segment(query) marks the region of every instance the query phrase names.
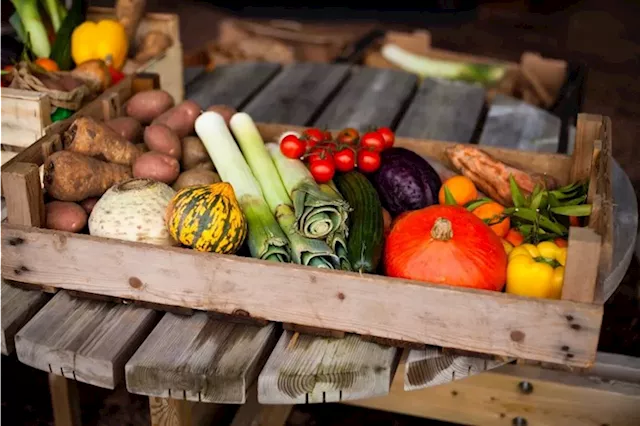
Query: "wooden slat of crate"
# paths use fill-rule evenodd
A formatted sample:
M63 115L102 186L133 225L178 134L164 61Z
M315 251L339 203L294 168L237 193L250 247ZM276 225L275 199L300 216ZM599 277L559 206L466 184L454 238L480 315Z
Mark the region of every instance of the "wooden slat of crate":
M277 340L276 325L272 324L264 326L253 326L210 319L204 311L189 317L183 317L172 314L166 314L125 366L127 389L133 393L193 401L223 403L244 403L248 389L255 379L266 358Z
M478 124L479 118L485 101L485 90L479 85L460 82L436 79L423 79L413 101L407 109L396 130L396 136L459 142L470 142Z
M104 388L114 389L124 377L124 364L151 329L158 315L155 311L130 305L121 305L71 297L67 292L62 291L57 293L16 335L16 353L20 361L35 368Z
M347 127L353 127L361 131L365 131L367 126L392 126L415 89L417 84L417 79L414 75L402 71L388 70L360 67L354 67L348 80L327 106L313 125L323 128L340 129Z
M302 403L335 402L373 397L387 394L393 374L393 368L397 349L363 341L360 336L349 335L341 339L299 335L285 330L259 377L258 388L258 401L263 404L291 404Z
M14 351L14 338L19 329L46 303L49 298L48 294L38 291L31 291L22 289L9 285L2 280L1 287L1 295L0 299L1 305L1 322L2 354L8 355Z
M259 62L245 62L236 64L220 65L210 72L204 72L189 83L186 89L187 93L187 98L196 102L204 109L215 104L229 105L235 108L239 108L258 91L263 87L265 83L277 73L280 68L278 64Z
M493 99L488 112L478 144L500 147L506 147L523 151L554 152L558 151L561 120L547 111L536 107L520 100L500 94Z
M242 109L247 113L257 122L278 123L289 123L295 125L305 125L310 123L320 106L331 98L331 96L348 75L349 66L314 63L295 63L284 67L280 73L251 101Z
M36 92L21 90L10 88L2 88L2 100L1 104L2 116L2 144L20 148L24 148L30 145L44 135L45 128L51 124L51 107L48 95Z

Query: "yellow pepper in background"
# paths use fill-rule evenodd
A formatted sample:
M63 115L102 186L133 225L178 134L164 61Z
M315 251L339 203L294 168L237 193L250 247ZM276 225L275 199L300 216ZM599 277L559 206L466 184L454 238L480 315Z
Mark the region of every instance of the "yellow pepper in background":
M101 59L110 66L118 70L122 68L125 62L128 51L128 41L124 26L116 20L103 20L98 22L87 21L76 27L72 34L71 41L71 54L74 61L77 65L89 60L96 59Z
M512 249L508 256L506 291L508 293L525 296L552 299L560 299L562 290L564 271L567 254L567 248L561 247L550 241L545 241L537 245L529 244L523 244Z

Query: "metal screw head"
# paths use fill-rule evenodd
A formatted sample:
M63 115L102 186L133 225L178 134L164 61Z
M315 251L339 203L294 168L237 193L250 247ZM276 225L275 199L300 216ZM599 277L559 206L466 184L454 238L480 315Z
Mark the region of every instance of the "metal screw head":
M518 384L518 388L521 393L525 394L529 394L533 392L533 386L530 382L526 381L522 381Z
M518 416L512 419L512 425L515 426L527 426L528 424L526 418Z

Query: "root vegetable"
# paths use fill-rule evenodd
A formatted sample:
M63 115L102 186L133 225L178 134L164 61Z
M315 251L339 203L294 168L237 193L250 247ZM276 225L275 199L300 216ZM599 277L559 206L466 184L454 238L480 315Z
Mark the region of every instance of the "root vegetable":
M171 38L166 34L160 31L156 30L147 32L143 37L138 47L138 50L134 60L141 64L165 52L173 43Z
M185 100L178 105L163 113L153 121L153 124L164 124L176 132L179 138L183 138L188 135L194 133L194 129L195 121L201 113L201 108L197 103L191 100Z
M83 62L75 67L71 73L71 75L91 82L95 88L96 88L101 92L105 90L111 86L112 77L108 67L104 61L100 59L94 59Z
M178 245L170 235L164 221L166 209L175 193L168 185L148 179L132 179L113 186L99 200L89 218L89 233L95 236L167 246Z
M173 157L157 152L150 151L141 155L133 166L133 176L136 178L146 178L151 179L168 184L172 184L178 177L180 170L179 162Z
M53 201L46 204L46 228L63 231L76 233L81 231L87 225L87 212L78 204L73 202L59 201Z
M198 185L206 185L221 182L219 175L213 171L200 169L191 169L180 174L177 180L173 185L173 189L177 191L186 187Z
M107 126L108 126L118 134L127 140L133 143L137 143L140 139L142 135L143 131L141 123L135 119L131 117L119 117L106 121Z
M174 99L169 93L163 90L148 90L150 91L139 92L130 98L125 107L127 115L134 118L143 124L148 124L167 111L174 107Z
M127 165L133 164L141 152L134 144L125 139L105 124L96 121L89 117L80 117L73 122L67 131L63 134L63 143L66 150L108 161L112 163Z
M149 150L159 152L168 155L177 159L181 159L182 149L181 142L173 130L163 124L153 124L145 128L144 133L144 141Z
M209 107L208 107L206 111L211 111L219 113L224 119L226 124L229 125L229 124L231 118L237 111L236 109L230 106L226 105L213 105Z
M87 214L91 214L92 211L95 205L99 199L98 197L90 197L80 202L80 204Z
M115 6L115 13L118 20L125 29L128 40L134 40L139 23L143 16L146 4L146 0L117 0Z
M58 200L65 201L80 201L92 197L99 197L112 186L131 177L131 168L123 165L109 163L69 151L59 151L49 156L44 164L44 175L43 180L45 189L49 195Z
M190 170L204 164L201 168L213 170L215 169L208 153L201 140L195 136L188 136L182 139L182 149L181 164L183 170Z

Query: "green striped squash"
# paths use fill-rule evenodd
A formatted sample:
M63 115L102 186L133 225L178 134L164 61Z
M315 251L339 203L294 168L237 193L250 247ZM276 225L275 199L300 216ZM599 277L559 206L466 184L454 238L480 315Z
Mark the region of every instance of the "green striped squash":
M186 246L199 251L232 254L238 251L247 236L247 223L235 196L232 186L225 182L206 185L189 186L178 191L168 205L166 217L167 227L171 236L177 241Z

